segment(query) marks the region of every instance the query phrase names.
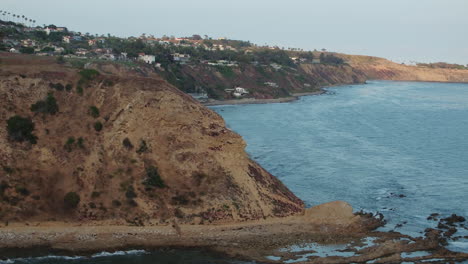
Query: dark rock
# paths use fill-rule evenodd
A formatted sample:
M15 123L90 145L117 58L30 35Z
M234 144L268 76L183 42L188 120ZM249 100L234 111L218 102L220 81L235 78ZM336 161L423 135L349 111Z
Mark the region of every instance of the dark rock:
M441 219L441 221L443 221L447 223L448 225L452 225L452 226L456 223L465 222L466 220L463 216L459 216L455 214L453 214L449 217Z
M453 227L452 227L447 230L449 231L444 232L443 235L445 237L450 237L457 232L457 229Z
M439 222L437 226L437 228L442 229L449 229L449 226L446 225L440 222Z

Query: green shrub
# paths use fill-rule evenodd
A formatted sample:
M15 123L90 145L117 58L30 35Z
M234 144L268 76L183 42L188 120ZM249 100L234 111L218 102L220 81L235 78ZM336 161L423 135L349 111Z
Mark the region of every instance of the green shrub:
M232 68L227 66L216 66L217 71L221 73L225 78L234 78L236 75Z
M95 106L90 106L89 111L88 110L89 115L90 115L95 118L99 117L100 113L99 109Z
M22 47L18 50L22 53L27 54L34 54L34 48L30 47Z
M95 203L93 202L91 202L88 204L91 209L93 209L97 208Z
M134 190L133 186L129 186L127 189L125 194L126 198L131 199L136 198L137 196Z
M56 60L57 63L60 64L64 64L65 62L65 60L63 56L58 56Z
M141 139L140 144L139 148L135 151L139 154L143 153L148 151L148 147L146 142L145 140L142 140Z
M14 171L14 169L10 167L6 166L2 166L3 170L8 174L12 174Z
M73 87L72 84L68 84L65 86L65 90L67 91L71 91Z
M146 170L147 177L143 183L147 186L162 188L166 186L165 185L159 174L158 169L154 166L149 166Z
M84 149L84 140L81 136L79 139L78 137L77 143L78 147Z
M20 116L16 115L7 120L7 127L8 135L11 140L21 142L28 141L32 144L37 144L37 137L31 133L35 130L34 129L35 125L30 118L24 118Z
M57 90L58 91L62 91L66 88L60 83L49 83L49 87Z
M4 193L6 189L10 188L10 186L7 182L3 180L3 181L0 182L0 197L3 196Z
M94 129L98 132L102 130L103 126L101 122L98 121L94 123Z
M71 152L73 149L74 144L75 142L75 138L73 137L69 137L66 142L64 146L64 147L67 152Z
M84 60L80 59L75 59L73 60L69 60L69 61L72 66L72 67L80 69L83 69L85 65L86 64Z
M41 100L32 105L31 106L31 111L37 113L46 113L54 115L55 114L59 111L58 105L56 100L52 93L49 93L46 98L45 100Z
M79 95L83 95L83 89L79 84L77 87L77 92Z
M99 197L101 193L96 191L93 191L91 195L92 198L98 198Z
M80 202L80 197L77 193L73 192L68 192L64 197L64 203L66 208L72 209L77 207Z
M82 79L88 81L92 80L99 75L99 72L93 69L86 69L82 70L78 73L80 74Z
M117 200L113 200L112 203L113 206L116 207L120 207L121 206L121 202Z
M124 147L128 149L132 149L133 147L133 146L130 140L128 139L130 138L125 138L122 143Z
M24 196L28 196L30 193L28 189L23 186L16 186L15 189L16 192Z

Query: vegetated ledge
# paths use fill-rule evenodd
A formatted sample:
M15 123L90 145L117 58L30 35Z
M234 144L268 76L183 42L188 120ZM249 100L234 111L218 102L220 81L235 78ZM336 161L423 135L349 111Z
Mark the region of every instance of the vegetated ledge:
M245 152L245 144L240 136L226 128L221 117L168 84L152 72L131 72L113 64L94 65L95 69L76 69L67 64L57 64L53 59L11 54L0 54L2 63L0 71L0 98L4 104L0 105L0 197L0 217L2 224L0 231L0 247L7 249L22 247L46 247L77 252L137 247L165 247L169 246L202 247L249 259L266 260L265 256L281 253L283 259L295 257L277 249L303 242L337 243L348 241L358 243L363 238L371 235L381 238L381 253L363 255L371 259L384 258L404 250L416 249L403 241L389 248L387 244L399 234L371 232L382 223L380 219L365 215L354 215L350 206L343 202L332 203L305 210L303 203L278 180L250 159ZM440 236L432 233L416 243L418 249L444 250L438 246ZM463 255L444 251L447 258L458 258Z

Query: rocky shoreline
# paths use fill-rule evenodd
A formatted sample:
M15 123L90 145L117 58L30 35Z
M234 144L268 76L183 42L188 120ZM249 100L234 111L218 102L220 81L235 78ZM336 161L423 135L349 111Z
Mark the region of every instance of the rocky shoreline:
M424 260L443 259L433 263L443 263L468 259L468 254L448 251L443 244L448 235L439 230L431 229L426 230L424 237L414 238L395 232L375 232L376 228L384 224L382 217L369 214L353 214L351 206L344 202L333 202L307 209L304 215L245 222L210 225L180 225L173 221L171 225L147 226L131 226L113 225L104 222L84 223L57 223L51 222L20 224L14 223L0 228L0 260L17 257L23 252L32 249L36 251L65 255L84 255L104 251L110 252L125 249L140 249L151 250L163 248L196 248L223 254L228 258L271 263L281 263L285 261L306 258L300 263L348 263L374 261L372 263L392 263L404 261L418 262ZM335 252L348 252L339 256L321 256L317 250L318 245L325 247L332 245L346 245ZM463 220L455 215L449 218L440 219L441 223L454 226ZM412 256L411 252L430 252L422 256Z

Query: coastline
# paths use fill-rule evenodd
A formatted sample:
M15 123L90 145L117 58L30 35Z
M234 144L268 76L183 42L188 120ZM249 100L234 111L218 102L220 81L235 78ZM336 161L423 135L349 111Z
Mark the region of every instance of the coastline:
M377 81L400 82L414 82L437 83L462 84L468 84L468 81L463 82L449 81L441 81L407 80L396 80L374 79L367 79L365 83L349 84L339 84L326 86L319 88L319 90L313 92L295 93L288 97L283 97L271 99L267 99L245 98L241 99L219 100L214 100L207 102L201 102L202 105L207 106L235 105L252 104L260 104L279 103L283 103L292 102L297 100L303 96L311 96L324 94L328 91L325 90L326 88L343 86L354 85L360 85L365 84L369 81Z
M306 254L317 252L305 245L330 245L346 245L346 252L351 254L344 256L309 256L303 263L363 263L369 261L376 263L393 263L403 261L415 261L439 258L452 261L468 259L468 254L448 251L440 243L441 235L434 230L427 231L424 237L415 238L395 232L377 232L376 228L383 225L384 221L380 216L360 213L354 214L351 206L345 202L337 201L306 209L303 215L244 222L203 225L178 225L174 219L170 225L142 226L113 225L105 222L81 223L48 222L36 223L14 223L0 228L0 261L5 260L10 264L15 258L41 256L54 254L60 256L88 256L100 252L144 250L149 252L160 249L195 249L221 255L233 260L255 261L261 263L282 263L295 260ZM418 251L431 251L430 255L411 257L402 257L402 252L415 252ZM299 250L284 250L292 247L304 247ZM369 238L373 238L372 242L366 242Z
M215 100L207 102L206 102L201 103L205 106L209 106L230 105L253 104L258 104L279 103L283 103L290 102L298 100L300 96L320 95L325 93L327 92L323 89L327 87L322 87L324 88L320 88L320 90L312 92L296 93L295 93L291 95L293 96L270 99L243 98L243 99L221 100Z

